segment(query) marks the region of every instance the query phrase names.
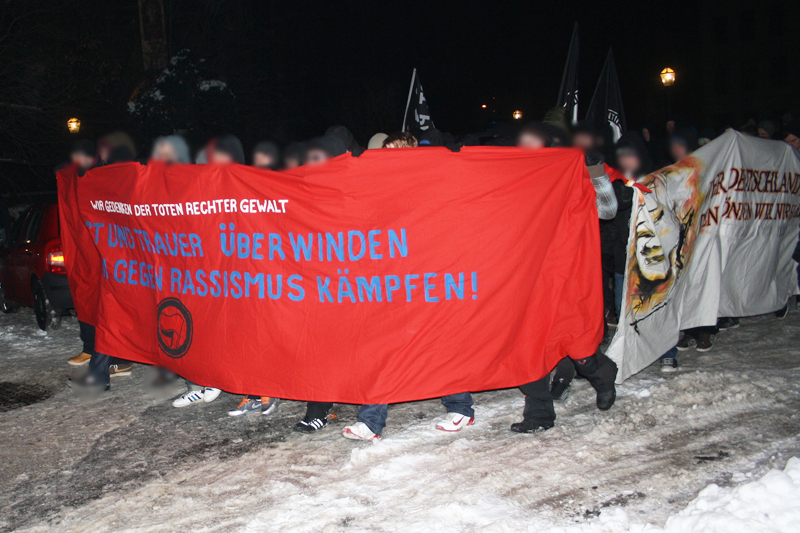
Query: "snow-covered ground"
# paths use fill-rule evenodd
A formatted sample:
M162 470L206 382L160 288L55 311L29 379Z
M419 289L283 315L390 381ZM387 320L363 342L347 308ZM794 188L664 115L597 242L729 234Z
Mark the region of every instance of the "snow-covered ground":
M342 531L528 531L573 532L800 531L800 460L800 421L800 313L792 311L784 322L769 316L742 319L742 328L721 334L712 353L683 352L679 373L664 375L653 366L620 386L617 404L605 414L594 407L594 393L585 381L577 381L568 402L557 406L557 427L540 435L520 435L509 432L509 424L520 419L524 399L517 389L476 393L476 425L453 435L435 431L432 424L445 413L437 400L391 406L383 441L375 445L342 439L340 427L355 420L356 406L336 405L339 422L315 435L293 434L291 427L304 411L303 403L285 402L273 418L232 419L225 414L239 399L227 394L212 403L174 410L166 400L146 394L147 368L136 364L133 376L114 378L111 392L96 400L77 399L64 385L70 370L64 361L79 350L76 320L66 318L63 329L45 335L38 332L30 309L0 317L0 382L43 385L53 393L46 401L0 412L0 530L42 532L247 531L337 532Z

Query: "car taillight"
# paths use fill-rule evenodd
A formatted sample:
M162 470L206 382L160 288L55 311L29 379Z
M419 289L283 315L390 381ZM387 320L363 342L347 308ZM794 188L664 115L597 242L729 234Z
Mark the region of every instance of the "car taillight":
M56 274L66 274L64 253L58 246L50 250L47 257L47 264L49 272Z

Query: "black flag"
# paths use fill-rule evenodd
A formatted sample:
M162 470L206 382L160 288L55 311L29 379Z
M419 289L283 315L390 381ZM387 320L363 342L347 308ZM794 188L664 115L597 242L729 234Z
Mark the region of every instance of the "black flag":
M557 105L566 109L566 115L574 126L578 121L578 52L579 48L578 33L578 22L575 22L567 58L562 78Z
M418 136L434 128L430 115L427 101L424 95L423 90L415 69L413 69L412 78L403 123L402 131L410 131Z
M586 118L599 128L604 128L607 124L611 129L615 143L627 129L618 78L612 51L610 48L607 57L591 102Z

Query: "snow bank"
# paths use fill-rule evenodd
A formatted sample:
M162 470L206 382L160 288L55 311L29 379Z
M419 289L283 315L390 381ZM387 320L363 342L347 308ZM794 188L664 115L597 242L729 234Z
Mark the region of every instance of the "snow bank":
M797 533L800 529L800 459L791 457L783 471L771 470L760 479L737 487L723 488L715 484L708 485L683 511L668 518L663 529L649 524L644 525L631 522L627 513L619 508L604 511L595 523L583 524L572 527L557 527L549 529L548 533L731 533L739 532L756 533Z
M745 531L749 533L772 532L796 533L800 528L800 458L790 458L783 472L773 469L759 480L733 488L722 488L713 484L704 489L688 507L677 515L668 519L664 530L669 533L687 532L724 533L736 531Z

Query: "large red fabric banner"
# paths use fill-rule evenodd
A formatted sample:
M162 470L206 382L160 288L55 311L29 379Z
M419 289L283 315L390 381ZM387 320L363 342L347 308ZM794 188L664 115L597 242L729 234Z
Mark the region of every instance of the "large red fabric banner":
M541 378L564 356L580 358L593 354L603 333L598 220L594 193L580 153L575 150L543 150L533 153L513 148L473 147L454 153L442 148L371 150L356 159L347 154L320 166L279 173L239 166L119 164L94 169L79 178L72 167L59 173L60 208L68 273L79 317L97 326L97 351L125 359L164 366L197 383L230 391L292 399L360 403L387 403L430 398L453 393L511 387Z

